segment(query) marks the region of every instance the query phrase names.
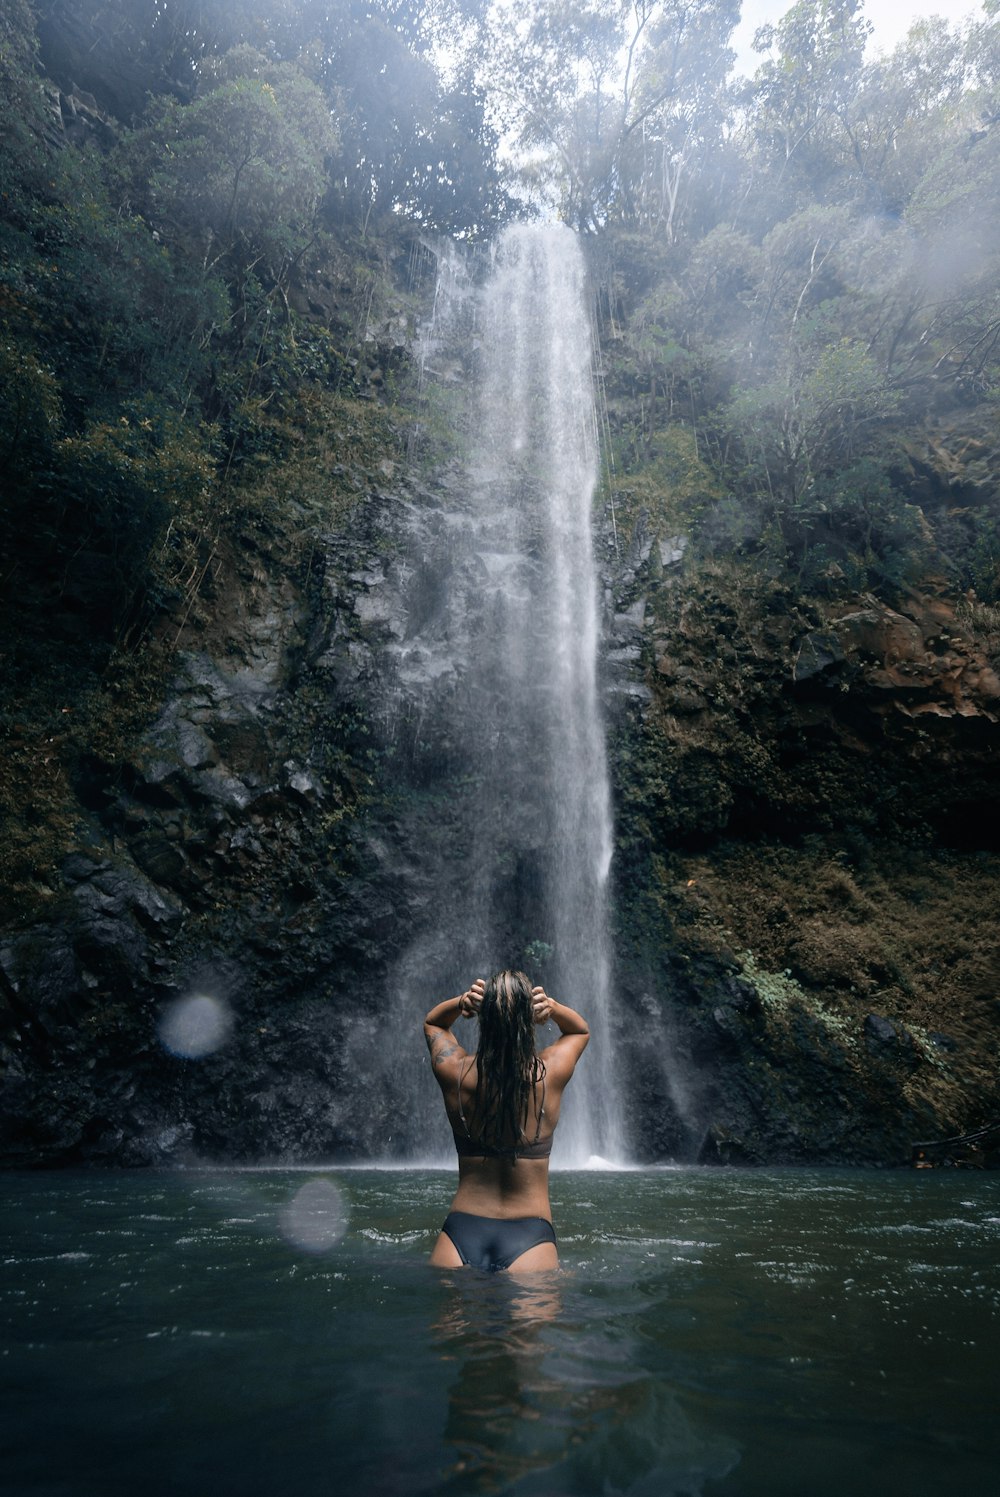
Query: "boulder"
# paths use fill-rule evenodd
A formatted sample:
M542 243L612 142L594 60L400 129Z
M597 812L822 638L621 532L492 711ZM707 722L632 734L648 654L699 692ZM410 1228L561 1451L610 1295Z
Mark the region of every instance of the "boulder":
M915 621L887 608L858 610L833 620L833 630L846 654L859 653L868 655L889 665L904 661L919 661L924 657L926 648L922 631Z
M830 672L846 659L846 653L836 633L832 631L814 631L803 637L799 642L792 670L792 677L796 684Z

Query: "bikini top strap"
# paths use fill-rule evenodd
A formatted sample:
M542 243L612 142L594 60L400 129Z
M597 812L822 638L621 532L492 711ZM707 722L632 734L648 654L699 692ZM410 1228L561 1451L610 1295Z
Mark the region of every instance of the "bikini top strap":
M461 1090L462 1084L471 1067L474 1062L471 1062L464 1072L460 1070L458 1076L456 1084L456 1095L459 1118L465 1130L466 1137L471 1139L472 1135L464 1111L462 1100Z
M537 1144L539 1142L543 1116L545 1111L546 1082L544 1069L543 1068L541 1079L542 1092L541 1097L541 1104L538 1111L536 1119L536 1130L533 1143Z

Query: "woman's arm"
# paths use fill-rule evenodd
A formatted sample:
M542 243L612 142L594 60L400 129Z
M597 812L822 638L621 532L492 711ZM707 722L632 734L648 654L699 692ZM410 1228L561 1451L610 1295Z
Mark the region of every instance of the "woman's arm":
M558 1003L547 995L540 986L532 990L534 1019L537 1026L552 1020L560 1030L560 1037L543 1052L550 1073L554 1065L566 1080L571 1075L590 1038L589 1026L583 1017L569 1006Z
M471 1017L477 1013L481 1004L485 983L480 978L463 994L440 1003L430 1010L424 1021L424 1035L431 1057L432 1066L436 1069L439 1064L455 1056L464 1057L466 1053L450 1033L452 1026L459 1017Z

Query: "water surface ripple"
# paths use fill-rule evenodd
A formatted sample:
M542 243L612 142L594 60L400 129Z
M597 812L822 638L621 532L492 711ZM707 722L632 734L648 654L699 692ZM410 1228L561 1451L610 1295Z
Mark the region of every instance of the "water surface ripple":
M9 1494L224 1493L524 1494L736 1494L740 1497L993 1494L996 1474L995 1387L1000 1317L1000 1180L992 1176L934 1173L662 1170L555 1174L552 1194L565 1268L534 1279L431 1271L424 1261L449 1199L450 1176L437 1170L281 1170L7 1176L2 1226L4 1488Z

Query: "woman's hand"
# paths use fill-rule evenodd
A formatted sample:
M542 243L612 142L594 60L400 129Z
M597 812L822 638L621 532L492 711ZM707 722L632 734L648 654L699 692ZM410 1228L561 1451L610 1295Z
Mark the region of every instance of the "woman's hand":
M537 986L532 988L533 1023L537 1026L548 1022L551 1016L553 1001L545 992L543 987Z
M473 1017L477 1016L483 1000L485 985L484 979L477 979L462 996L460 1011L462 1017Z

